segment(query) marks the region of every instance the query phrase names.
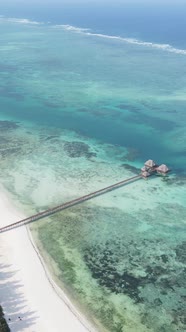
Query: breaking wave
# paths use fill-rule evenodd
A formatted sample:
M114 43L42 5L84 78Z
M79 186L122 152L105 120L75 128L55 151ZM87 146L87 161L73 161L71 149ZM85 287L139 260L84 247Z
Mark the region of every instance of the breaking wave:
M155 49L159 49L165 51L178 54L186 55L186 50L184 49L179 49L174 47L169 44L163 44L148 42L132 38L126 38L118 36L107 35L103 34L90 32L90 29L83 29L78 27L67 25L57 25L54 27L60 27L66 30L75 31L73 32L81 33L85 34L89 36L95 36L95 37L108 39L117 40L130 44L133 44L141 46L150 47Z
M87 28L80 28L75 26L67 25L54 25L53 28L59 28L57 27L62 28L65 30L71 31L79 33L89 33L87 32L91 30Z
M44 23L41 22L33 21L25 18L19 19L21 18L7 18L1 15L0 16L0 22L9 22L14 23L27 24L40 25Z
M107 39L116 40L126 43L131 44L142 46L169 52L177 54L186 55L186 50L177 48L174 47L169 44L162 44L144 41L132 38L126 38L119 36L115 36L92 32L91 29L78 27L69 25L51 25L52 28L61 28L64 30L70 31L72 32L85 34L85 35L94 37ZM4 21L14 23L38 25L45 24L42 22L38 22L23 18L24 19L12 18L7 18L3 16L0 16L0 22Z

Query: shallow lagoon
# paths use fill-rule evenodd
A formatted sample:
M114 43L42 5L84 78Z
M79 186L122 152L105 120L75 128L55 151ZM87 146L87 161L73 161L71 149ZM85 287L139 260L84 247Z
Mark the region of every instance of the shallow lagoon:
M158 177L144 181L139 181L33 224L31 228L38 244L54 275L70 295L101 329L111 331L172 331L184 331L185 327L184 303L186 294L184 281L185 265L185 236L184 232L186 211L185 196L186 192L185 155L185 69L186 56L124 43L117 41L102 39L64 30L58 27L11 24L3 21L1 25L5 32L1 42L1 114L0 131L1 181L12 194L18 205L28 214L96 190L137 173L145 160L152 157L158 162L165 162L174 170L166 182Z

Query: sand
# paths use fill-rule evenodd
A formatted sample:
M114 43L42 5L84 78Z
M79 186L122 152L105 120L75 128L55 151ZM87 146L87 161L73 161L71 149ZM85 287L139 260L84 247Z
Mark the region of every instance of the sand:
M58 287L51 278L34 244L27 225L4 233L0 233L0 303L3 307L6 318L12 332L24 332L28 331L37 332L63 332L85 332L94 330L89 323L79 312L73 305L65 294ZM23 214L16 210L9 198L4 191L0 191L0 227L24 218Z

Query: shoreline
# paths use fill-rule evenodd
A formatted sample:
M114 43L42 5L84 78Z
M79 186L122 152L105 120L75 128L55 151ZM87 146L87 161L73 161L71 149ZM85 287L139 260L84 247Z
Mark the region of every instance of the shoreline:
M0 234L1 238L0 245L0 294L1 304L4 310L5 316L12 332L48 332L46 331L60 332L62 328L67 332L95 332L95 330L82 314L78 310L69 299L62 289L58 286L52 278L45 263L36 246L28 226L23 226L19 228ZM14 207L5 190L1 186L0 191L0 209L1 213L0 220L0 225L4 226L9 223L16 221L25 216Z

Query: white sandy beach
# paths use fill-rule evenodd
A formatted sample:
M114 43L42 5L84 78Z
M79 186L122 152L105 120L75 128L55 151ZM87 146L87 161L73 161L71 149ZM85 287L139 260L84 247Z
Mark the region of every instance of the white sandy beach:
M85 320L70 302L66 296L49 277L37 252L33 245L27 228L24 226L4 233L0 233L0 303L4 310L6 318L12 332L63 332L82 332L93 331L86 319ZM24 217L14 207L4 192L0 192L0 227L16 221Z

